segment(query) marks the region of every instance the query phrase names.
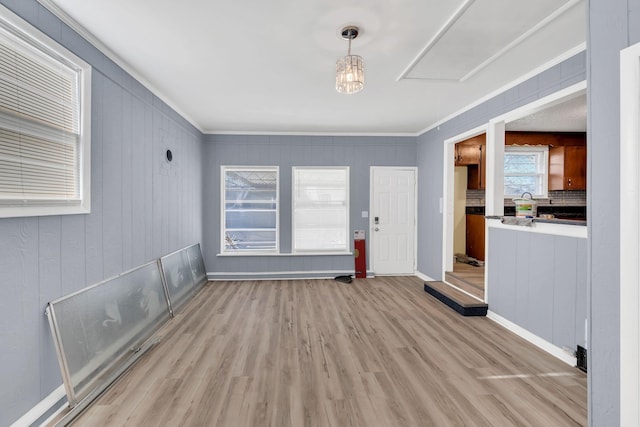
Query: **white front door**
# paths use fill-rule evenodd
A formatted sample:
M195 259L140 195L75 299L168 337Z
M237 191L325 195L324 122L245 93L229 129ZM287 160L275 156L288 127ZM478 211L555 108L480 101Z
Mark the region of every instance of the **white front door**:
M372 267L374 274L379 275L414 274L416 262L415 257L415 248L416 226L415 222L416 174L416 168L371 167L371 185L372 203L370 216L371 232Z

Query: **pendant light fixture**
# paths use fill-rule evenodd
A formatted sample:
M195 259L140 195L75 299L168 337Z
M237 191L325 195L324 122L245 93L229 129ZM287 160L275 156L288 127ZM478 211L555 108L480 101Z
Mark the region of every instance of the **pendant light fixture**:
M364 75L363 60L361 56L357 55L351 55L351 41L357 37L359 33L359 28L354 26L348 26L342 29L341 36L349 42L347 55L338 59L336 66L336 89L339 93L350 94L358 92L362 90L364 86Z

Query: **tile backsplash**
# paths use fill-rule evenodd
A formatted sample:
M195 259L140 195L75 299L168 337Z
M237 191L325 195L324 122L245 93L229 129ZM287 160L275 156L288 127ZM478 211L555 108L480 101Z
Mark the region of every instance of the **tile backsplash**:
M549 199L536 199L538 202L538 206L586 206L586 191L574 190L569 191L549 191ZM466 195L466 202L468 207L479 207L485 205L485 190L467 190ZM511 198L504 200L504 206L515 206Z

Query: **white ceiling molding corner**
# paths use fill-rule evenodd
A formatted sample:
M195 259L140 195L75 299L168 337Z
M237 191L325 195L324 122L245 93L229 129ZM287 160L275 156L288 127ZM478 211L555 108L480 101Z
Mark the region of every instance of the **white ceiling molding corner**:
M103 54L135 79L155 95L186 120L200 132L204 133L202 129L197 122L190 118L188 114L179 107L169 98L131 65L111 49L90 31L78 22L51 0L37 0L38 3L48 10Z
M202 133L206 135L237 135L260 136L311 136L334 137L417 137L418 134L411 132L394 132L390 133L378 132L299 132L293 131L289 132L285 131L279 131L275 132L271 131L226 131L206 130Z
M312 0L302 5L295 2L257 3L248 9L245 3L220 0L195 0L149 2L125 0L37 0L56 15L203 133L211 134L416 136L424 133L421 129L473 107L514 84L515 77L537 72L552 60L586 40L585 0L537 0L533 1L493 0L404 0L400 2L343 0L338 3ZM356 95L340 95L335 90L335 60L344 54L346 47L338 32L343 23L357 23L363 31L352 47L365 61L365 89ZM435 53L452 62L438 65L435 75L444 73L451 63L456 69L456 81L415 79L419 74L406 68L398 82L398 73L412 58L428 66ZM459 81L510 42L568 2L579 4L487 64L464 82ZM509 26L509 36L501 34L504 26ZM507 8L508 14L497 13Z

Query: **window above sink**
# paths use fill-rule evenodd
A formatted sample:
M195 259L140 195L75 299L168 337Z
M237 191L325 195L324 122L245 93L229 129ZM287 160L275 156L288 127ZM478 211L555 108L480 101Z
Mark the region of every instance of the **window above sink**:
M519 197L524 193L529 193L535 198L548 198L548 146L506 146L504 157L504 198Z

